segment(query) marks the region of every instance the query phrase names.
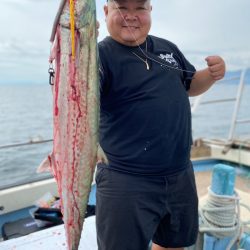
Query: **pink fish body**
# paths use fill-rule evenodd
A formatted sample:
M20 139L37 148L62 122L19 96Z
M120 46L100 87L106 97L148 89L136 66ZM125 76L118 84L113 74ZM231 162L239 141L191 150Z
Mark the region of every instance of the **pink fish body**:
M55 79L53 87L53 106L54 128L53 135L54 139L52 152L39 168L42 169L49 166L57 182L60 197L68 247L69 250L78 249L84 219L95 168L97 160L98 142L99 116L99 86L97 52L96 27L96 13L94 0L74 0L75 15L75 58L72 58L70 20L68 1L62 1L61 10L55 30L55 37L50 60L55 62Z

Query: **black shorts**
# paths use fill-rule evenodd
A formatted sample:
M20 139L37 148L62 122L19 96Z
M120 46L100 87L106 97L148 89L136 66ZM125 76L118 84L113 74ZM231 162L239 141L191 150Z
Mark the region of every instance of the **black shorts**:
M99 165L97 169L96 180L97 188L96 199L96 221L98 250L147 250L150 240L163 247L186 247L195 244L198 232L198 200L193 169L192 166L174 175L163 177L134 175L120 172L104 168Z

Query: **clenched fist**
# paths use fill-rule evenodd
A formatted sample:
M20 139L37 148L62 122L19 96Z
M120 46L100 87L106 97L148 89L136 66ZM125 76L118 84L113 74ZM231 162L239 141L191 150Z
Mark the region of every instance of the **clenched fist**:
M222 79L224 77L226 69L224 60L219 56L209 56L206 58L205 59L207 63L209 72L211 77L216 81Z

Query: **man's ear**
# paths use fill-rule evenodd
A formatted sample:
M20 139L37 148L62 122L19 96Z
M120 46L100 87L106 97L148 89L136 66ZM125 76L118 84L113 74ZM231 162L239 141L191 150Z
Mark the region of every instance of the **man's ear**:
M106 5L104 5L104 12L106 18L108 14L108 6Z

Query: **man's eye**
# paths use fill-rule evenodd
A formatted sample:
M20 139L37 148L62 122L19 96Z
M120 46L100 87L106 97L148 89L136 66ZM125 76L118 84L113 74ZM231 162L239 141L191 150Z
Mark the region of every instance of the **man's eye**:
M126 10L126 7L122 6L118 6L117 9L122 10Z
M146 8L144 7L138 7L137 10L146 10Z

